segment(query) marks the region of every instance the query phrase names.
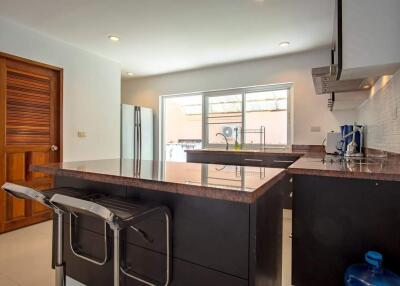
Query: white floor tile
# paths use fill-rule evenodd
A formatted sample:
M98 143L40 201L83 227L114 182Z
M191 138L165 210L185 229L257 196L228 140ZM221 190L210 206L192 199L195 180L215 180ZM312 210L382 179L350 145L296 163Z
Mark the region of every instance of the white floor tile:
M51 255L52 223L49 221L0 235L0 286L54 286L54 271L51 267ZM283 228L282 271L282 286L287 286L291 285L291 242L290 235L292 231L291 210L284 210ZM68 277L67 278L67 286L84 286L84 285Z
M51 267L51 253L52 223L49 221L0 235L0 286L12 286L16 285L21 286L54 286L54 271Z

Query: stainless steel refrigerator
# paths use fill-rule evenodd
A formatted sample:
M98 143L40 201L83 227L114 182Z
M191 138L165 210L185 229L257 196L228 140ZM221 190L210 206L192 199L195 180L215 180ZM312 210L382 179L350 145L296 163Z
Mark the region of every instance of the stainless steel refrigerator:
M121 158L126 159L153 160L153 113L152 109L143 107L130 105L126 104L122 104L121 109Z

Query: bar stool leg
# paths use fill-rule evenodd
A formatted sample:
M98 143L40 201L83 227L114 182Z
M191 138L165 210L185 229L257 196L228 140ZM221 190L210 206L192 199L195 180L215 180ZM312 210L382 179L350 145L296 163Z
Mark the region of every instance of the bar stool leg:
M120 284L120 230L118 227L114 227L113 229L114 239L114 264L114 286L119 286Z
M58 223L57 232L57 250L56 257L55 270L56 278L55 285L58 286L65 286L65 267L63 259L63 214L60 210L56 212L57 216L57 225Z

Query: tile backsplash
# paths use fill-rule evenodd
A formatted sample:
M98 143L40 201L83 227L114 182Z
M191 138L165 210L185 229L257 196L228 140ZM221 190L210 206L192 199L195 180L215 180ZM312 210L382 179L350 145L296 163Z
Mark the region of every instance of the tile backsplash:
M384 77L379 80L371 90L371 94L368 100L361 105L358 110L357 122L366 126L364 143L366 147L396 153L400 153L400 69L391 77Z

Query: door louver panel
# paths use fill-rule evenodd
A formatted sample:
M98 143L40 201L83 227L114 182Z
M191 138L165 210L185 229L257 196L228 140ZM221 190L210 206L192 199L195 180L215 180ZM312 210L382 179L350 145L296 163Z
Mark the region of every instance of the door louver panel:
M6 120L7 124L6 131L7 145L26 144L50 144L50 122L51 118L50 107L51 83L50 79L43 76L16 71L8 68L7 73L7 83Z

